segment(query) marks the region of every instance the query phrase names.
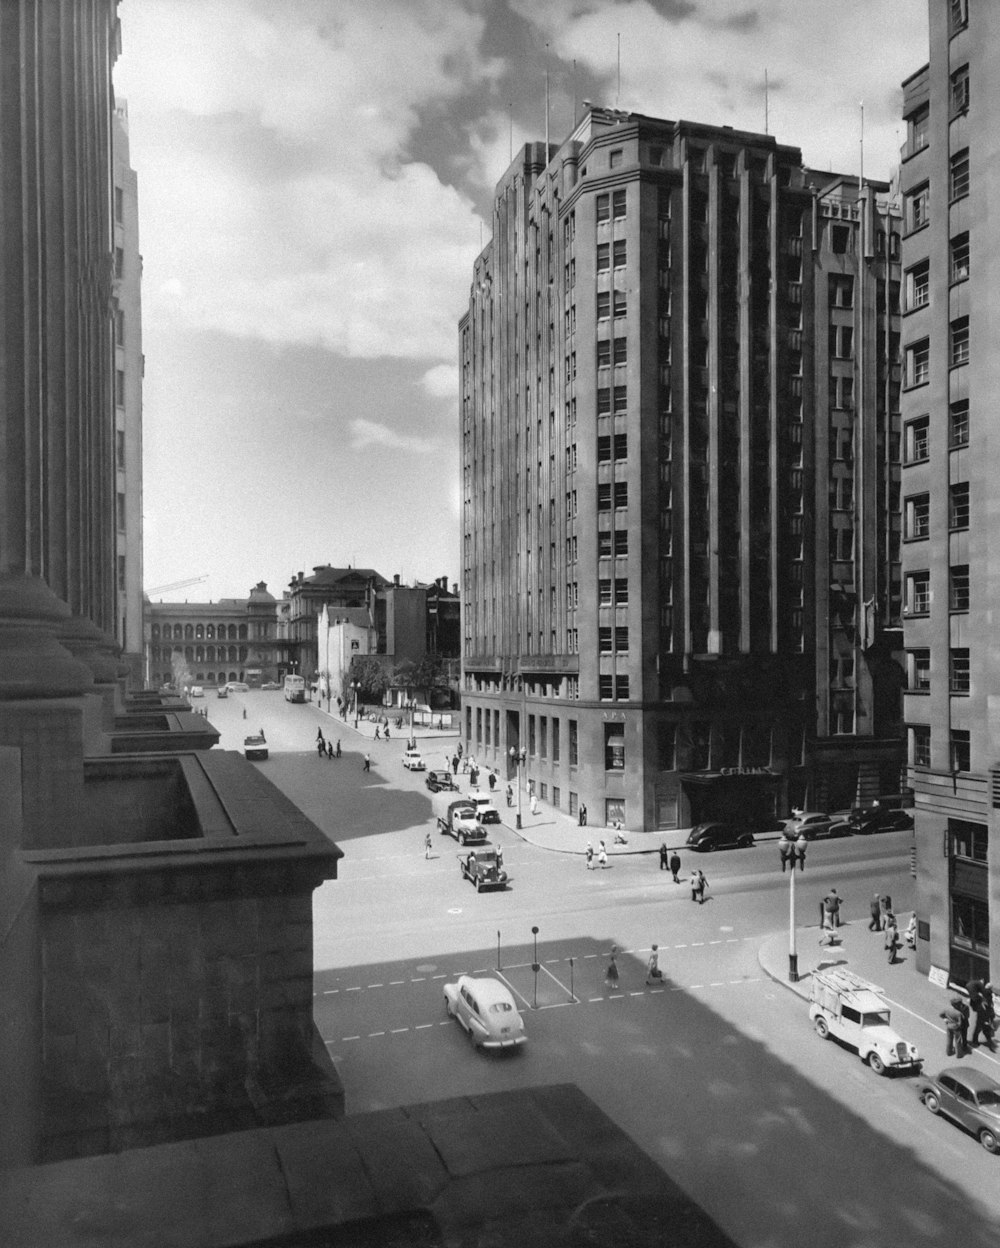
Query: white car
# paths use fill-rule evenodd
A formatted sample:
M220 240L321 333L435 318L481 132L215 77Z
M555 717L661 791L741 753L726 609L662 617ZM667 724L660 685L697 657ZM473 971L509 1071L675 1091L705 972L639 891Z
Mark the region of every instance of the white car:
M190 688L190 694L191 698L204 698L204 688L201 686L195 685Z
M885 1074L890 1070L921 1071L922 1060L916 1047L900 1037L890 1025L890 1008L880 994L882 990L844 967L818 968L812 975L812 995L809 1013L817 1033L823 1039L834 1037L856 1050L860 1058L877 1074Z
M422 771L426 770L426 766L419 751L414 749L407 749L404 753L402 758L403 766L412 771Z
M457 1019L470 1036L476 1047L487 1049L517 1048L526 1041L523 1022L511 993L505 985L495 978L476 978L469 976L462 976L454 983L444 985L445 1008L448 1015Z
M225 687L230 692L249 692L250 688L248 684L244 682L234 681L229 681Z
M500 814L489 796L472 791L465 800L475 806L478 819L482 824L501 823Z

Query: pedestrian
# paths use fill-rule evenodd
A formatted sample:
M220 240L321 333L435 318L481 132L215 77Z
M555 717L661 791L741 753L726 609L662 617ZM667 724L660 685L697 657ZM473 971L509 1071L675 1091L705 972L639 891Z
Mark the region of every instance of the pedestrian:
M917 924L915 913L911 916L904 934L905 943L908 948L915 950L916 946Z
M316 740L317 756L322 759L325 755L325 742L321 737Z
M432 843L432 839L430 831L426 831L424 844L425 846L425 861L431 857Z
M513 803L513 790L511 785L509 782L506 787L506 803L508 808L512 807Z
M669 867L672 874L673 882L677 883L681 883L679 877L679 873L681 869L681 860L678 854L675 852L670 855Z
M599 865L602 869L607 868L608 857L606 847L604 840L600 840L597 856Z
M495 853L496 857L496 865L499 872L503 867L503 851L501 846L497 846Z
M970 1012L968 1004L964 998L960 997L955 997L953 1003L961 1016L960 1034L963 1051L966 1053L970 1052L969 1035Z
M478 788L478 783L480 774L478 766L473 765L470 770L470 786L473 788Z
M337 739L336 748L335 752L336 758L340 759L342 755L341 740Z
M992 1052L995 1048L994 1037L996 1023L993 991L991 983L987 982L983 987L975 1028L973 1032L973 1043L975 1043L975 1037L981 1032L987 1046Z
M457 754L452 757L453 774L457 776L458 772L459 762L459 758Z
M594 853L592 845L588 843L585 851L586 859L586 866L587 870L592 870L594 869L593 865Z
M691 900L698 902L699 905L703 904L705 891L708 886L708 882L701 869L696 868L692 874L690 879L691 895Z
M669 870L669 852L664 842L660 844L659 851L659 866L660 870Z
M370 755L366 753L364 757L363 770L365 772L370 772L370 764L371 762Z
M821 905L821 929L826 928L832 930L840 926L839 917L840 899L834 887L823 899Z
M533 816L537 816L539 813L539 806L538 799L535 793L532 791L530 805L530 811Z
M334 746L332 741L328 741L326 744L326 752L328 760L334 758Z
M244 707L242 713L242 717L245 721L247 718L247 711L246 707Z
M938 1014L944 1021L946 1036L946 1056L964 1057L965 1053L961 1035L962 1025L962 1016L957 1006L961 1002L961 998L952 998L948 1007Z
M869 931L882 931L882 918L881 897L877 890L873 895L870 904L870 916Z
M461 760L463 753L463 746L460 741L457 746L457 751L456 751L458 759Z
M390 734L389 725L387 722L384 727L384 737L386 741L390 740Z
M380 740L380 729L378 724L376 724L374 736L374 740Z
M588 820L588 815L586 805L581 803L579 815L580 823L581 826L587 826Z
M616 959L617 950L617 946L613 945L610 953L609 962L606 973L606 985L610 988L617 988L619 985L619 970Z
M647 962L646 984L653 982L662 982L664 977L662 971L658 965L658 945L653 943L650 956Z
M891 896L887 894L880 897L880 907L882 924L883 928L888 916L893 913Z
M323 736L322 729L318 728L317 732L317 736L316 738L317 742L323 741L324 737Z
M887 952L889 965L894 965L896 961L896 954L901 943L897 925L893 916L887 924L884 937L884 946Z
M488 779L489 789L491 794L493 793L496 787L497 781L496 773L492 770L490 770Z

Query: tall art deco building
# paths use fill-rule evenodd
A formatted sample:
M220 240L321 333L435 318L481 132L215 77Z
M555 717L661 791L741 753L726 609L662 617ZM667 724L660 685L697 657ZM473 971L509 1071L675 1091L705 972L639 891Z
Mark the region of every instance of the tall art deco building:
M463 729L470 751L512 776L521 750L527 779L540 799L573 815L585 803L590 821L652 831L737 812L765 817L797 803L832 805L900 790L902 760L898 498L898 213L887 185L803 169L800 152L767 136L592 107L561 148L527 144L497 186L492 240L475 262L469 308L460 325L463 500Z
M995 979L1000 960L1000 867L990 846L996 835L1000 805L1000 656L995 625L1000 604L1000 551L994 526L1000 504L1000 430L994 409L1000 386L998 286L1000 282L1000 238L994 205L1000 190L1000 9L981 0L929 3L930 61L903 84L907 137L901 171L904 211L904 375L903 562L907 683L905 707L918 848L918 966L964 984L972 975Z

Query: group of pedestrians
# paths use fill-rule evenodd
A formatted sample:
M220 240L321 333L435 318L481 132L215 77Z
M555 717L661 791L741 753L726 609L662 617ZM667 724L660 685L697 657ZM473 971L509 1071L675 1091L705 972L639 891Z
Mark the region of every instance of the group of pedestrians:
M969 1054L973 1046L978 1046L981 1040L991 1051L995 1050L994 1034L996 1027L995 1006L992 985L974 977L968 983L966 988L968 999L957 995L951 998L948 1007L939 1013L944 1022L946 1037L946 1056L954 1056L959 1059ZM974 1023L970 1039L969 1026L974 1016Z
M664 973L659 966L659 959L658 944L652 943L650 954L646 962L646 968L645 985L662 984L665 978ZM620 981L620 972L617 962L618 946L612 944L605 976L605 984L610 990L619 987Z
M608 857L606 845L604 840L600 840L596 858L598 866L602 869L606 868L608 863ZM591 843L588 843L585 850L586 866L587 870L593 870L595 861L595 853Z
M339 759L342 755L341 741L338 737L335 746L332 740L325 739L321 728L317 730L316 745L318 758Z
M679 854L675 851L671 853L665 843L662 842L658 852L659 856L659 866L660 870L670 870L672 877L674 883L681 883L679 876L681 868L681 860Z

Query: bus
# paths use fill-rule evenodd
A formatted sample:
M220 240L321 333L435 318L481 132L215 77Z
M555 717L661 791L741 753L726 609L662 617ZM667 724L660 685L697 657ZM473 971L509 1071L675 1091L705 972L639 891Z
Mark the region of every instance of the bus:
M300 675L290 674L285 676L284 681L284 697L286 701L301 703L305 702L305 679Z

